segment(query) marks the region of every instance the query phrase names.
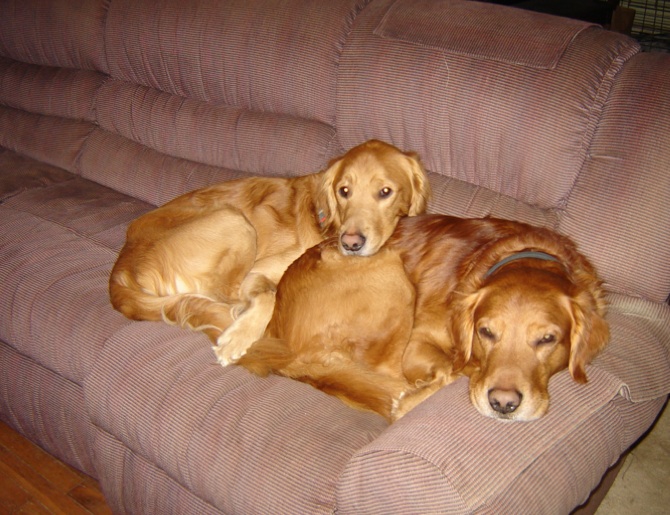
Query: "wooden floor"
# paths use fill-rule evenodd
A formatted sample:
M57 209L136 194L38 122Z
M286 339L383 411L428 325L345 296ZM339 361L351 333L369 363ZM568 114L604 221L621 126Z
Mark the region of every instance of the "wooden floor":
M59 461L0 421L0 515L21 514L41 515L45 514L86 515L111 514L111 510L107 506L95 480L73 468Z

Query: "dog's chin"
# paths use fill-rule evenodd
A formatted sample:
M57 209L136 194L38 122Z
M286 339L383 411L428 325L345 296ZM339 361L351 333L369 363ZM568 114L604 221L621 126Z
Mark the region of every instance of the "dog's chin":
M493 409L485 398L485 396L478 396L475 392L471 392L470 396L472 404L481 415L504 422L528 422L536 420L543 417L547 413L548 403L537 406L522 406L518 409L509 413L501 413Z
M351 256L368 257L373 255L379 250L379 246L373 246L366 244L361 248L357 250L352 250L346 249L340 242L338 245L339 250L342 255Z
M514 412L507 414L502 414L493 410L486 410L486 412L479 411L481 414L487 417L503 422L507 423L516 422L527 422L535 420L541 418L538 416L531 416L533 417L526 416L521 413Z

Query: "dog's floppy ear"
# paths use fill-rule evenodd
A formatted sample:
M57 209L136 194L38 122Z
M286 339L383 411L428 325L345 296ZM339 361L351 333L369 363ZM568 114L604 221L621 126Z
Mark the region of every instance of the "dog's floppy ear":
M570 336L571 342L569 365L569 370L574 380L580 383L587 383L585 368L598 353L607 343L609 339L609 327L603 316L603 310L598 303L588 291L583 291L571 300L573 322Z
M411 174L412 194L408 216L414 216L424 213L427 207L427 204L431 197L431 188L424 168L417 154L413 152L403 152L407 159Z
M341 223L337 206L337 201L335 197L335 183L340 175L343 164L343 159L339 158L332 161L323 173L322 181L317 203L319 211L319 221L323 233L327 232L333 227L338 227Z
M453 371L460 371L468 364L472 357L473 346L474 342L474 314L482 294L478 292L466 294L457 293L450 298L448 317L449 317L447 330L450 331L454 354Z

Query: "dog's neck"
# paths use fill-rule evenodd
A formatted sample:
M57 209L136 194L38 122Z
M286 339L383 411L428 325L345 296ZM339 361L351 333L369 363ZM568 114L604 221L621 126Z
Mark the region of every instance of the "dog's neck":
M560 260L553 256L544 252L538 251L523 251L511 255L499 261L488 270L484 275L484 279L488 278L501 268L511 262L522 259L536 259L555 262L560 264Z

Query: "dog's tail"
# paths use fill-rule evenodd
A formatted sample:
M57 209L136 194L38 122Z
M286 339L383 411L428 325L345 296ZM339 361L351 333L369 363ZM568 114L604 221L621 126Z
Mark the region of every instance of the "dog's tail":
M255 342L247 351L235 364L245 367L254 374L264 377L272 373L289 376L282 371L289 368L295 357L291 350L285 341L280 339L265 337Z
M160 321L203 332L215 343L218 338L233 322L230 304L219 302L203 295L190 293L162 296L149 293L139 287L135 288L127 285L112 274L109 285L110 300L114 308L128 318L135 320Z

